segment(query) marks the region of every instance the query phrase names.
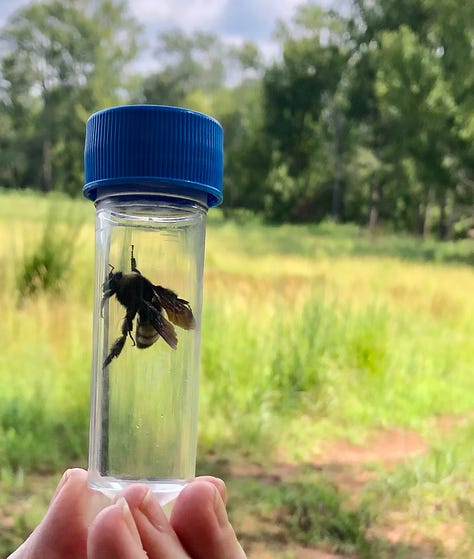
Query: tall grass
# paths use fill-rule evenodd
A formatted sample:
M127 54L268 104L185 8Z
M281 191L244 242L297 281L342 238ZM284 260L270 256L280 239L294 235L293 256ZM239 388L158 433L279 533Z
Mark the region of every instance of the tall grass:
M3 350L0 354L0 468L26 469L41 468L56 468L71 460L83 462L87 445L88 384L91 332L90 317L85 309L91 307L92 291L88 277L92 277L92 262L90 258L90 239L93 234L92 221L93 211L87 217L84 204L58 197L44 198L26 194L2 196L2 214L0 224L0 280L3 288L0 294L2 313L1 331Z
M230 434L234 445L243 439L255 442L259 437L268 443L284 442L301 456L305 448L310 452L314 450L309 441L337 435L359 437L369 428L399 425L422 428L433 415L462 413L473 407L474 378L471 372L474 361L472 296L469 290L473 279L471 270L457 270L457 289L434 288L430 294L429 284L437 274L441 280L448 271L431 267L425 269L427 283L414 288L418 293L405 302L391 286L393 277L375 289L374 284L389 266L391 262L371 262L365 269L367 286L320 285L311 278L272 277L248 278L229 282L235 289L214 286L206 306L203 362L204 374L202 407L214 409L211 416L203 415L201 424L204 438L222 438L222 432ZM357 261L334 260L331 268L336 272L351 264L357 270ZM422 271L408 267L413 278ZM462 285L465 289L463 305Z
M415 426L426 430L433 415L463 413L474 405L474 346L474 271L466 263L470 249L463 243L450 246L433 243L432 256L427 262L423 250L413 249L408 260L406 246L416 246L413 240L371 239L354 228L326 224L319 227L267 227L257 223L244 224L221 222L218 212L210 216L206 264L200 412L200 450L236 448L248 453L278 451L299 458L311 455L322 438L343 434L355 438L375 427L395 425ZM0 468L55 468L74 461L84 463L87 445L88 393L91 340L93 270L93 207L85 201L75 201L75 210L84 222L69 260L70 272L59 293L37 293L18 308L17 274L35 241L43 234L51 201L31 195L3 194L0 206L0 234L6 242L0 243L1 321L2 351L0 355ZM66 224L66 201L56 201L59 237Z

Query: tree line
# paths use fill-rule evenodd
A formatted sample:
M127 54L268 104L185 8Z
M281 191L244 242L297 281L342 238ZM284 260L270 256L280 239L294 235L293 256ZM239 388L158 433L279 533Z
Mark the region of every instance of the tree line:
M211 114L220 120L225 129L225 214L252 211L273 222L316 222L327 219L376 227L380 225L421 235L437 234L441 238L465 236L474 226L474 3L463 0L352 0L341 13L310 3L299 5L290 21L279 23L274 33L282 55L267 63L254 42L231 47L218 35L202 32L188 34L176 28L160 34L153 45L159 68L143 76L132 68L143 49L143 31L124 0L50 0L29 5L13 14L0 31L0 185L6 188L28 188L80 195L83 177L82 158L85 124L90 113L108 106L125 103L155 103L185 106Z

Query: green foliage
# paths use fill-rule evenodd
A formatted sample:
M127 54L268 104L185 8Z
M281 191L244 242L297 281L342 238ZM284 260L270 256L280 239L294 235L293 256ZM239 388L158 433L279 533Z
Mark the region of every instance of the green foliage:
M40 290L49 291L53 291L58 290L69 268L69 254L62 249L60 245L53 245L50 239L45 238L42 242L38 249L33 254L26 258L20 271L18 278L18 285L20 298L31 295Z
M280 158L277 154L266 179L266 194L264 200L264 215L270 221L281 222L285 215L288 215L295 203L298 194L297 183L296 179L290 176L288 166L285 162L279 162Z
M466 188L461 176L472 176L472 150L464 141L466 133L465 123L469 121L472 108L465 105L465 89L471 78L465 78L465 71L474 53L469 38L473 32L471 24L464 24L472 14L472 7L462 2L442 1L438 2L405 0L401 3L388 0L369 2L358 0L355 4L362 23L349 86L351 106L349 113L358 120L370 121L373 135L355 136L369 147L383 164L382 172L373 176L369 198L372 209L377 211L376 219L389 217L397 228L411 230L425 236L436 229L441 239L453 235L452 223L462 214L465 218L472 214L473 195L472 184Z
M382 502L386 508L398 507L410 510L413 516L419 516L424 511L428 510L441 519L468 512L474 518L474 506L469 496L474 484L474 477L471 465L474 458L474 452L471 444L474 433L474 424L471 419L452 418L454 432L449 441L441 439L435 441L427 453L410 459L400 465L396 469L381 476L370 485L366 497L367 503Z
M250 514L272 526L271 534L256 528L259 538L270 546L276 539L367 557L418 557L420 550L379 541L372 531L377 517L383 522L388 511L405 511L414 523L428 516L440 520L454 513L472 519L472 422L467 415L472 410L474 346L472 245L462 242L443 243L396 235L372 236L358 226L325 221L313 226L269 226L243 212L229 221L217 209L209 218L202 334L202 381L200 391L200 473L222 475L229 483L231 520ZM24 476L33 471L56 471L72 464L86 464L93 273L93 209L83 201L54 200L25 193L1 192L0 234L10 235L11 243L0 245L0 261L3 350L0 354L0 469L2 488L0 503L17 503ZM291 465L313 460L328 439L340 437L361 441L374 430L393 426L419 429L432 450L388 471L380 469L361 506L323 479L318 468ZM19 308L15 303L17 263L54 216L52 227L61 239L73 212L84 225L83 240L75 245L66 289L59 294L39 291ZM12 508L16 523L6 534L0 532L0 550L10 552L37 521L27 512ZM262 473L251 480L244 474L235 474L234 467L253 469L260 461ZM285 475L279 476L266 469L272 458L284 463ZM454 437L444 439L443 419L454 424ZM215 455L214 471L205 459ZM289 475L297 469L302 476Z
M474 359L472 352L472 271L468 267L415 262L430 260L441 262L463 257L463 243L443 244L433 242L426 248L420 240L390 236L372 239L355 227L326 222L316 227L295 226L267 227L255 221L242 224L210 220L202 355L201 432L203 448L223 448L235 445L250 451L270 452L277 442L292 441L304 453L306 439L328 433L356 431L375 425L420 425L434 414L467 410L473 382L468 363ZM72 425L82 425L79 439L84 441L87 422L87 393L92 286L93 236L91 219L85 243L74 243L78 234L67 237L68 213L63 205L47 230L56 231L52 238L67 244L73 255L68 261L71 271L62 294L39 292L18 308L14 305L15 275L11 248L3 246L0 256L0 270L4 285L4 351L0 357L3 383L0 410L5 410L4 424L10 446L20 445L21 434L15 430L15 410L19 409L27 431L53 433L62 422L52 418L69 417ZM23 230L4 216L3 225L28 247L36 236L27 217ZM26 196L18 197L25 216L30 216ZM2 208L15 206L13 198L4 194ZM76 202L73 207L79 217L85 204ZM38 209L41 200L29 197L31 206ZM305 426L303 417L320 418ZM26 446L45 439L36 435ZM40 415L40 401L48 411ZM73 439L65 448L77 448ZM39 456L40 452L28 451L28 456ZM22 325L22 337L18 337L18 324ZM65 431L68 440L74 430ZM406 398L408 382L411 398ZM22 452L16 452L15 465Z
M30 401L14 396L10 399L1 397L2 413L0 419L0 469L16 471L31 471L39 468L43 469L54 470L63 465L65 460L79 461L84 463L85 457L84 448L86 423L83 410L77 409L75 413L59 416L52 416L45 410L44 399L49 396L39 391Z
M273 534L260 533L262 539L268 538L298 543L306 547L324 548L331 552L345 554L357 553L361 559L371 559L376 556L372 553L372 546L365 535L371 519L367 511L362 508L351 508L347 501L347 496L340 492L326 479L309 468L302 467L296 470L297 474L284 480L274 479L270 475L267 479L233 478L221 470L214 473L228 479L229 490L233 496L229 503L229 513L231 520L240 523L251 510L256 517L264 519L276 528ZM209 472L211 467L207 463L204 471Z
M29 5L17 11L0 33L4 47L0 63L0 72L2 77L0 110L12 131L8 147L13 158L7 165L10 172L3 172L4 186L16 188L30 186L45 191L56 190L76 195L81 192L85 123L90 113L108 104L118 102L119 92L126 80L123 75L123 68L135 54L137 25L127 13L122 0L104 0L94 4L86 0L49 1Z
M38 245L30 252L25 255L22 263L19 267L17 275L17 283L20 301L26 296L31 296L40 291L57 293L66 287L72 267L72 262L75 249L79 236L81 224L73 213L72 206L68 213L58 216L59 206L53 201L43 231L42 237Z
M474 266L474 248L471 240L465 239L440 243L434 239L423 239L407 235L385 232L375 236L365 229L350 223L342 225L330 220L323 221L316 225L285 225L271 226L262 224L262 220L248 211L232 214L230 219L216 222L218 214L214 212L210 214L211 223L216 224L220 236L236 250L241 250L253 256L263 256L268 253L275 253L282 256L292 254L301 256L322 258L326 257L361 256L365 255L392 258L402 260L444 263L463 263ZM245 224L245 236L239 235L239 228Z
M361 558L373 557L370 553L370 545L365 536L366 522L365 516L358 511L347 511L342 507L340 494L329 484L316 484L300 482L286 484L281 487L280 498L281 511L279 520L284 525L289 537L293 540L301 543L308 547L323 544L329 544L332 551L340 553L348 553L359 552Z
M143 100L149 103L172 104L183 105L192 92L199 91L212 92L221 86L224 80L225 68L223 55L225 47L218 37L210 33L198 32L188 36L178 29L162 33L159 37L159 43L157 47L157 54L165 61L164 68L160 73L153 74L145 80L143 88Z
M329 219L377 228L380 224L428 238L434 234L441 238L469 238L473 224L474 188L474 105L471 94L474 82L470 69L474 61L472 4L461 0L351 0L351 8L340 12L305 3L296 8L290 21L279 22L276 35L282 55L266 63L256 44L229 45L222 37L199 30L191 35L179 29L162 32L152 45L161 68L147 76L130 74L129 67L144 46L139 39L140 27L130 15L125 0L42 0L18 10L0 31L4 48L0 57L0 180L5 187L59 190L78 196L82 182L82 157L85 123L91 112L117 103L146 102L185 106L215 115L225 127L225 214L243 210L256 212L272 223L293 222L316 223Z

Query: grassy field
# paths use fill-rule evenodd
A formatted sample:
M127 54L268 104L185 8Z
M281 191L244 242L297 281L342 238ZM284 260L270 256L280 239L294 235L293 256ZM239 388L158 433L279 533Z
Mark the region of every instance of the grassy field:
M229 484L231 514L251 557L316 558L326 551L333 557L438 558L472 556L474 551L474 446L474 242L440 243L387 234L374 237L353 226L264 226L253 218L224 221L219 210L210 214L207 245L203 331L199 471L221 474ZM0 557L13 548L39 519L60 471L69 464L86 465L93 274L94 207L87 201L4 193L0 195L0 292L2 349L0 361ZM33 289L43 284L41 257L57 266L49 291ZM402 447L395 460L386 450L394 448L402 433Z

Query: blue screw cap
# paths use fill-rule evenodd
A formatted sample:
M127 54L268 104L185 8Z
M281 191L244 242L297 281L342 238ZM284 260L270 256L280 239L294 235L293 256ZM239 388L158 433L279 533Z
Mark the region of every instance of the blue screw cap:
M98 191L127 189L179 193L206 195L208 207L214 207L222 203L223 159L223 131L221 125L214 119L204 114L186 109L160 105L126 105L105 109L93 114L87 122L84 158L85 183L82 194L87 198L95 202Z

